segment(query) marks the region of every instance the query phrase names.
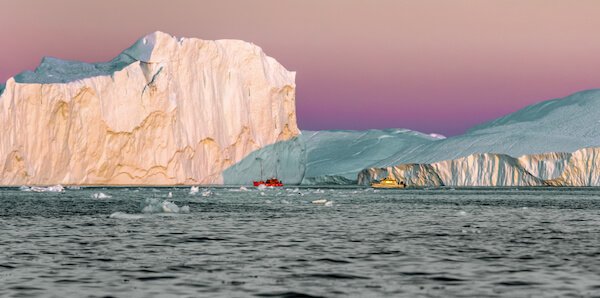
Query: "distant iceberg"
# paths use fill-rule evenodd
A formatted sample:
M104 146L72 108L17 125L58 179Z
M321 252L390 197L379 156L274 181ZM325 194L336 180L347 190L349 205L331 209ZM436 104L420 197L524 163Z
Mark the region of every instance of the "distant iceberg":
M305 131L293 142L273 145L252 153L248 158L226 170L224 174L224 182L234 184L245 184L244 177L257 177L261 167L251 158L257 156L284 156L282 151L294 146L301 149L295 154L286 154L286 159L280 158L280 179L291 184L365 184L384 175L392 168L400 178L406 179L416 185L497 186L520 185L553 185L600 186L595 178L596 162L595 148L600 146L600 90L590 90L573 94L565 98L541 102L495 120L476 126L463 135L446 138L433 134L427 134L406 130L326 131ZM269 174L274 173L278 167L273 164L274 158L267 162Z

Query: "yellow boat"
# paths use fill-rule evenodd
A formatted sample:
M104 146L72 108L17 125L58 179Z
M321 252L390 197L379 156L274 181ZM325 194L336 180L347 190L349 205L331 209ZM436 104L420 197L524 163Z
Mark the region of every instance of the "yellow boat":
M394 178L390 176L387 176L389 177L383 179L378 182L376 181L371 183L371 187L376 188L387 188L391 189L396 188L406 188L406 183L405 185L404 181L400 181L400 183Z

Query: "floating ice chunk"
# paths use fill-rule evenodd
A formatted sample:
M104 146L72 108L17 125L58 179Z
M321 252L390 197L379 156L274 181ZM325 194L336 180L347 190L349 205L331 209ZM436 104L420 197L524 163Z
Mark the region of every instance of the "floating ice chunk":
M57 185L53 186L43 187L33 186L28 189L30 190L25 190L26 186L22 186L21 189L23 191L43 192L64 192L64 187L61 185Z
M190 190L189 194L192 195L194 195L199 192L199 187L197 186L192 186L190 189Z
M169 192L167 196L168 198L172 198L173 196L172 192Z
M207 189L208 190L203 190L201 194L203 197L207 197L212 195L213 194L212 191L211 191Z
M26 186L20 186L19 189L20 191L24 191L28 192L32 191L30 187Z
M109 218L122 219L139 219L144 218L144 216L140 214L130 214L122 212L115 212L110 215Z
M333 201L328 201L323 205L329 207L333 206Z
M241 186L239 190L242 191L249 191L246 187L242 186Z
M461 211L458 212L457 215L462 216L466 216L467 214L467 212L461 210Z
M97 193L94 193L92 196L92 198L97 199L105 199L112 198L112 196L105 194L101 192Z
M168 201L166 200L162 201L156 198L150 198L152 199L147 199L143 201L142 206L142 213L189 213L189 206L185 206L181 207L177 206L174 202Z
M81 187L79 186L73 185L71 186L67 186L66 188L70 190L81 190Z
M317 200L313 200L312 203L315 204L323 205L327 203L328 201L325 199L319 199Z

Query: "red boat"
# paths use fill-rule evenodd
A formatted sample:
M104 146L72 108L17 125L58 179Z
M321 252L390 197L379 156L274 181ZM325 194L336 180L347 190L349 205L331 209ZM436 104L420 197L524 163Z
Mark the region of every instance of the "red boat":
M270 178L272 179L268 179L265 181L254 181L253 184L257 187L261 185L264 185L268 187L282 187L283 185L283 183L279 180L276 178Z
M267 179L266 182L262 180L263 175L263 171L262 158L258 157L256 159L260 164L260 172L261 180L259 181L253 181L253 185L256 187L263 185L267 187L282 187L283 183L279 180L276 178ZM275 167L276 175L277 177L277 167ZM279 159L277 159L277 163L279 163Z

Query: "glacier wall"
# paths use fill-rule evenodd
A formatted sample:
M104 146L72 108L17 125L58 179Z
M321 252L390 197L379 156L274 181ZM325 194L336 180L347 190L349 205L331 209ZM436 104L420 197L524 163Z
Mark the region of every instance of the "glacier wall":
M0 126L4 129L0 145L0 185L43 184L104 184L113 185L136 184L223 184L223 171L242 160L252 152L280 141L290 140L300 133L296 125L295 102L295 73L289 71L255 45L237 40L209 41L191 38L178 39L162 32L155 32L141 39L110 62L93 64L45 58L35 72L22 73L7 81L0 96Z
M369 185L372 181L379 180L390 175L399 180L405 181L409 186L425 187L430 186L574 186L578 187L593 186L600 186L600 147L593 148L584 148L571 153L555 153L524 155L517 158L502 154L487 153L475 154L456 159L437 162L429 164L403 164L382 168L371 168L361 171L358 176L358 184Z

